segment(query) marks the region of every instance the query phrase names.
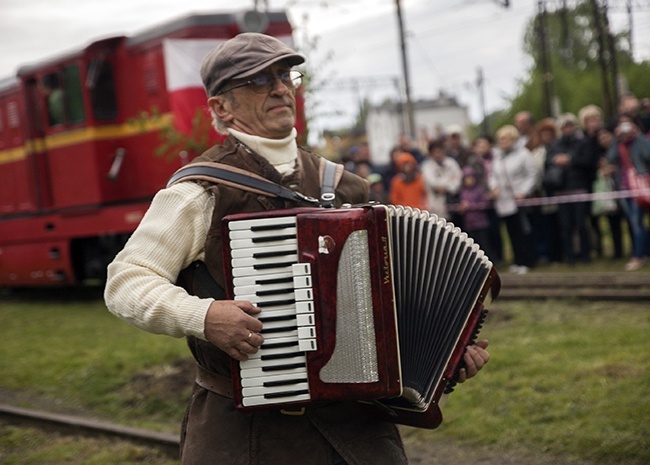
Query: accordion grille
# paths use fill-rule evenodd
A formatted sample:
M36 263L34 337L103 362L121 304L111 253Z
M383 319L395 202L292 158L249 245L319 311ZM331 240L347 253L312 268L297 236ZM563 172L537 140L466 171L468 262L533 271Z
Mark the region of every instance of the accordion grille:
M329 361L321 370L320 377L324 382L355 383L376 382L379 378L379 373L375 343L370 266L368 247L368 235L366 229L353 232L348 238L342 249L337 276L337 300L336 339L335 348Z

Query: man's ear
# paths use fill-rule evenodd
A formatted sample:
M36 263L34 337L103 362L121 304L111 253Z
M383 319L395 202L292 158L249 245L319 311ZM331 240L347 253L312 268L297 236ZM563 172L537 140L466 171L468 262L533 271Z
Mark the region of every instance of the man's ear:
M222 95L217 95L219 96L214 96L208 99L208 103L213 112L224 122L230 122L234 117L230 110L231 106L230 101Z

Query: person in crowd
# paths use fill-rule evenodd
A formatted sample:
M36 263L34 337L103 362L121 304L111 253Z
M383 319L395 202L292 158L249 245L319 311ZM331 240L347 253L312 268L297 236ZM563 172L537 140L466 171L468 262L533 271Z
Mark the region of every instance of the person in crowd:
M462 179L462 171L458 163L446 154L443 142L439 140L434 140L429 143L428 152L428 158L422 163L421 170L427 194L427 206L429 211L443 218L455 221L449 210L450 197L455 197L459 191Z
M503 243L501 231L501 221L495 210L488 185L488 181L492 170L493 158L493 148L494 142L491 136L486 134L482 134L475 139L471 146L471 151L476 160L480 160L482 167L482 176L479 176L479 183L483 185L488 194L489 205L486 211L489 221L489 247L491 255L490 258L495 263L500 264L503 259Z
M517 129L519 136L516 143L517 147L525 147L530 150L538 144L534 141L535 127L535 120L531 112L527 111L521 111L516 113L514 119L514 124Z
M299 206L297 202L246 191L230 185L200 181L177 183L160 191L126 245L109 266L105 297L109 311L143 330L186 338L198 365L196 384L184 419L181 435L181 464L186 465L218 463L236 465L254 462L260 465L283 464L321 465L366 463L391 465L408 463L396 425L379 419L361 402L336 402L308 406L304 409L276 408L244 413L236 409L232 397L231 362L244 361L257 352L265 340L261 332L265 324L257 318L262 310L246 300L224 300L216 290L200 297L187 292L195 286L182 287L178 278L191 278L197 262L204 262L209 273L193 283L211 288L226 288L222 260L221 219L230 213L263 211ZM223 42L205 57L200 73L208 95L208 102L216 129L228 136L222 145L214 146L192 161L214 161L245 170L308 196L320 198L320 157L296 146L296 89L301 75L291 68L304 62L304 57L276 38L257 33L243 33ZM369 194L367 181L341 169L335 197L336 206L366 202ZM488 361L487 342L478 342L465 352L461 381L472 376Z
M619 204L619 200L613 199L616 208L610 208L599 216L606 216L610 232L612 238L613 252L612 258L615 260L620 259L624 256L622 231L625 219ZM601 127L597 132L597 140L604 154L599 162L598 172L614 191L616 188L615 176L617 170L615 166L608 163L607 158L607 153L614 143L615 138L613 133L605 127ZM602 238L601 229L599 224L597 232ZM631 230L629 235L633 236Z
M425 158L420 149L414 142L411 136L407 134L401 134L398 141L397 146L396 146L400 153L408 153L412 155L415 159L419 165Z
M496 212L505 223L514 255L514 262L510 269L511 273L526 274L536 264L535 250L532 246L532 226L525 210L518 207L518 201L522 201L533 193L537 176L537 171L530 151L524 147L518 147L516 143L519 138L519 134L516 128L510 124L499 128L496 134L497 145L490 175L489 184L495 203Z
M487 212L490 205L485 185L481 183L473 167L468 166L463 169L463 178L459 196L459 212L462 218L462 228L481 248L486 253L489 258L493 257L489 236L490 220Z
M461 126L457 124L453 124L445 127L445 134L444 143L446 155L457 162L461 168L467 165L470 154L470 151L465 146L463 139L463 131Z
M396 157L396 164L398 169L398 173L392 180L389 191L389 200L391 204L411 207L426 210L427 206L426 200L427 196L426 188L415 157L409 153L403 152Z
M382 176L387 195L393 179L398 173L400 171L398 170L396 160L399 155L404 152L401 151L397 145L390 150L389 159L388 163L383 166L377 168L376 171L378 173Z
M366 178L369 184L370 191L369 196L369 201L377 202L383 204L388 204L389 200L388 193L381 175L377 173L372 173Z
M642 134L638 124L638 119L627 115L621 115L618 120L615 131L615 138L606 155L608 162L616 167L616 184L619 190L630 190L629 172L632 167L640 174L650 173L650 140ZM633 197L620 199L620 205L627 219L632 235L632 243L633 247L632 256L625 266L627 271L636 271L644 265L649 254L648 248L650 243L650 232L646 226L644 217L646 213L637 203Z
M588 194L591 190L597 165L597 160L591 152L579 151L584 138L578 127L577 118L571 112L558 116L557 125L560 136L548 152L547 157L545 175L545 186L548 193L554 195ZM590 261L590 253L591 247L588 223L590 216L590 202L584 201L562 202L558 207L558 217L562 242L564 260L570 264L575 264L577 260L586 263ZM561 180L555 183L549 182L549 171L555 171L561 175ZM573 237L576 232L578 236L579 250L575 252Z
M558 217L558 205L544 204L537 207L530 208L528 211L533 228L533 236L538 263L558 263L562 261L561 239L559 234ZM534 190L534 195L540 197L546 197L547 193L544 187L543 182L547 153L558 138L555 120L551 118L544 118L535 124L534 129L525 145L531 152L537 171L537 177Z
M592 167L591 178L589 181L589 192L593 194L593 187L600 169L605 152L598 139L598 132L604 127L603 120L603 113L600 107L590 104L580 109L578 113L578 120L584 137L578 147L577 154L577 159L589 160ZM589 219L588 224L593 242L592 247L598 257L602 256L603 250L602 234L600 226L599 215L593 215L594 207L593 202L589 202Z

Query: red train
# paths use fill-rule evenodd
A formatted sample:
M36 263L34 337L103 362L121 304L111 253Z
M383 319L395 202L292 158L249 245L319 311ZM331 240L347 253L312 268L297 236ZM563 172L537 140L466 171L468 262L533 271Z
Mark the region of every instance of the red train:
M263 32L292 43L292 28L284 12L262 13L251 11L238 14L212 14L187 16L129 37L121 36L96 41L82 49L19 69L17 76L0 81L0 287L99 284L104 281L106 267L140 221L155 193L164 186L170 175L215 138L205 107L205 93L201 86L198 71L201 59L218 42L247 31ZM304 125L304 117L299 116L299 131Z

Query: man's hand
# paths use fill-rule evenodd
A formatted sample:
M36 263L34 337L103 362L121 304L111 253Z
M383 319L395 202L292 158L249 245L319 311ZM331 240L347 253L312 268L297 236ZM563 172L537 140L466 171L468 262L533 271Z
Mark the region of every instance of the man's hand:
M490 359L490 354L484 349L487 349L489 342L486 340L479 340L473 345L467 347L463 359L465 363L465 367L459 370L458 382L461 383L472 377L476 376L476 375Z
M258 333L262 330L262 323L257 319L251 316L259 313L260 309L254 306L249 301L214 301L210 306L206 316L204 333L207 340L218 347L236 360L243 361L248 359L248 354L255 354L265 339Z

